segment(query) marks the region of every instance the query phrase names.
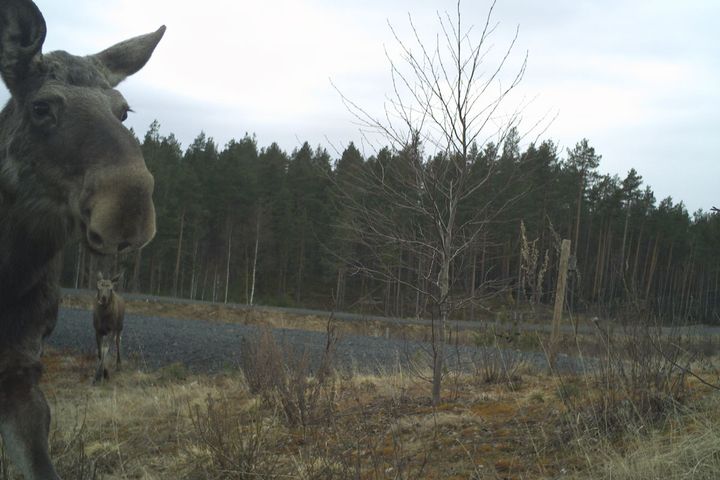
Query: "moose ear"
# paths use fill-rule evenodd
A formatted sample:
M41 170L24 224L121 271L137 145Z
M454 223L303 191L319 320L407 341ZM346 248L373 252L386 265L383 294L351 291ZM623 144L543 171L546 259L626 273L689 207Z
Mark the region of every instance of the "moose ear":
M103 280L103 276L102 272L97 272L97 280L99 281Z
M122 273L119 273L112 277L111 282L113 283L117 283L121 277L122 275Z
M46 34L46 26L44 18L36 5L31 0L0 0L0 73L6 85L13 95L20 94L24 85L42 59L41 50Z
M95 60L105 67L107 79L113 87L120 83L127 77L139 71L148 61L157 45L163 36L166 29L166 26L161 26L157 31L148 34L135 37L119 43L90 57Z

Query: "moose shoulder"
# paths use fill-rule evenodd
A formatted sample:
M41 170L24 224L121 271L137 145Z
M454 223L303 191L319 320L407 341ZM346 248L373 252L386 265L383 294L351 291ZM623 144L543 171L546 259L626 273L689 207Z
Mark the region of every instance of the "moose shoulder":
M30 0L0 0L0 74L12 97L0 114L0 431L8 456L27 479L59 479L48 454L49 409L38 384L41 371L40 356L43 338L51 332L57 318L59 295L58 282L61 251L65 245L79 234L89 249L100 254L112 254L139 248L151 240L155 233L155 212L152 200L153 179L147 169L136 139L122 123L129 110L127 102L114 86L144 66L163 35L164 27L152 33L125 41L94 55L79 57L60 51L42 54L46 30L45 20L36 5Z

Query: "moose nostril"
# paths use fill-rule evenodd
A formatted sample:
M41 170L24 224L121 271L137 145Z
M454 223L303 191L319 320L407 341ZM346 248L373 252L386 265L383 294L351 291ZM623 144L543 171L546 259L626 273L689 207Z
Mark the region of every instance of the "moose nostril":
M101 236L97 233L96 232L91 230L88 234L88 239L90 243L94 246L100 246L103 244L103 240Z
M129 242L121 242L118 246L118 252L120 253L132 246L131 245Z

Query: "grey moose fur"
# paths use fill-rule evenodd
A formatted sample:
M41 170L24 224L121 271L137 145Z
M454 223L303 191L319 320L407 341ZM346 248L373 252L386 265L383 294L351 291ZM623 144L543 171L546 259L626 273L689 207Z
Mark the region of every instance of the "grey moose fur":
M59 478L48 453L49 407L38 385L42 370L40 359L43 339L52 332L57 319L59 296L58 283L62 250L66 244L79 236L90 250L99 254L111 254L140 248L155 235L155 213L152 200L153 180L145 165L138 142L122 123L128 112L127 102L114 87L126 77L140 70L150 58L166 28L122 42L97 54L81 57L61 51L42 54L46 30L45 22L37 6L31 0L0 0L0 74L12 97L0 113L0 431L7 456L27 480Z
M116 366L119 370L121 363L121 339L123 327L125 307L124 300L115 290L120 273L111 279L105 279L100 271L98 272L96 301L93 311L93 325L95 332L98 357L98 367L94 379L96 383L109 378L107 366L110 336L115 340Z

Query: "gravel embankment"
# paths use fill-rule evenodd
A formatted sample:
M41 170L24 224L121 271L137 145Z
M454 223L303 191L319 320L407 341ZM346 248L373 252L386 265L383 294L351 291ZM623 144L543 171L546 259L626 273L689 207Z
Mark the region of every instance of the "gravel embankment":
M228 324L198 320L187 320L126 314L123 338L123 355L136 361L141 368L154 369L176 363L184 364L190 371L214 373L229 368L235 368L239 365L241 341L243 337L252 340L258 332L257 327L235 324ZM429 344L365 336L349 335L340 338L336 356L339 368L363 372L389 372L401 366L406 369L411 360L422 358L422 351L429 351ZM79 353L95 354L95 342L91 311L61 308L57 326L47 343L52 347ZM468 368L472 365L472 360L485 358L489 355L504 355L509 359L520 358L540 368L546 368L547 364L543 354L468 347L460 347L459 351L453 347L448 349L448 361L457 366L458 361ZM315 360L319 359L325 346L325 333L297 330L275 329L275 338L281 343L292 346L295 351L306 351ZM558 360L558 368L565 371L583 369L579 359L562 356Z

